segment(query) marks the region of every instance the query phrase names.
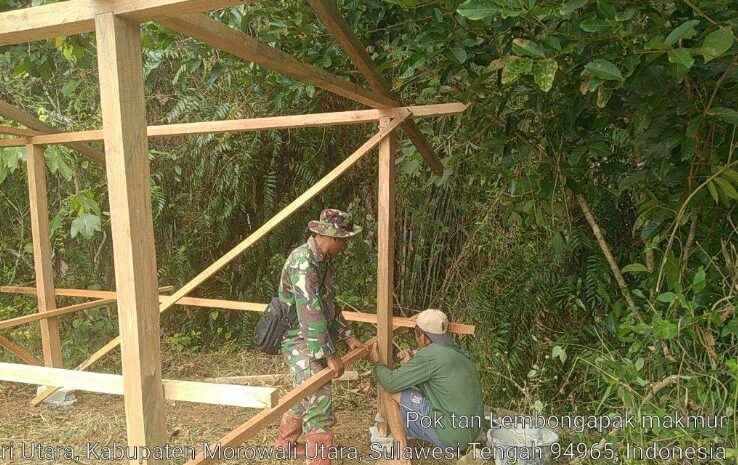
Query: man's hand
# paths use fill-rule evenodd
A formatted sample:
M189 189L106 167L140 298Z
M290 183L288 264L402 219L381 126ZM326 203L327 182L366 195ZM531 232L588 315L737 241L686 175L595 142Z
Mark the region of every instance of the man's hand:
M400 351L397 355L398 361L399 359L400 364L405 364L415 355L415 351L407 349Z
M351 350L352 350L365 347L365 344L359 340L355 337L354 338L353 336L346 339L345 342L350 351Z
M373 363L375 363L379 362L379 357L378 344L375 342L370 345L368 356L369 360Z
M334 355L331 355L326 358L327 365L334 371L334 378L338 378L343 375L345 367L341 358Z

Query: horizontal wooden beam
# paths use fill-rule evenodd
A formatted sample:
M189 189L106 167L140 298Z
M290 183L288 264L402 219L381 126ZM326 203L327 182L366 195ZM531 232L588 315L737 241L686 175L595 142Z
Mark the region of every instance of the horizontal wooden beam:
M17 345L10 340L0 335L0 346L11 352L17 356L26 363L31 365L40 366L44 366L44 363L22 347Z
M172 401L180 401L251 408L270 408L278 402L277 390L272 387L249 386L166 379L162 381L165 399ZM122 375L89 372L6 363L0 363L0 380L4 381L43 385L51 385L78 390L115 395L123 395L123 379Z
M0 134L11 135L15 136L28 137L39 135L42 134L38 131L35 131L30 129L5 126L0 126Z
M264 312L266 303L259 303L207 298L184 297L177 302L177 305L231 310L255 312ZM65 296L99 298L115 298L115 292L111 291L80 290L74 289L56 289L56 296ZM362 323L377 324L377 314L348 311L341 312L347 320ZM475 334L475 326L461 323L449 323L448 331L456 334L469 335ZM0 292L26 294L30 295L35 294L36 289L32 287L16 287L4 286L0 288ZM413 318L393 317L393 325L398 327L415 328L415 322ZM159 296L160 303L166 301L169 297ZM0 330L3 324L0 323Z
M109 298L69 306L37 313L30 315L23 316L6 320L0 321L0 330L8 329L13 327L32 322L46 319L84 310L108 305L116 302L116 298Z
M53 127L41 121L33 116L1 99L0 100L0 115L6 118L17 122L33 130L43 133L58 133L59 131ZM105 153L92 147L87 144L76 142L69 142L62 145L64 145L71 149L76 151L97 162L104 163L105 159ZM60 5L58 4L51 4L47 6ZM0 140L1 143L5 140Z
M57 3L7 11L0 14L0 46L71 35L95 31L95 16L104 13L113 13L141 22L171 15L182 15L230 7L253 2L256 0L88 0L68 0Z
M466 105L456 102L450 103L378 109L308 114L207 122L199 122L149 126L146 133L150 137L168 137L233 132L247 132L263 130L301 128L319 127L377 122L383 117L397 118L404 110L409 110L413 117L425 118L458 114L466 110ZM87 141L96 141L104 139L102 130L82 131L39 135L31 137L8 139L0 139L0 147L23 146L27 144L42 145Z
M163 18L157 22L179 33L204 43L212 48L226 52L241 59L252 62L274 71L326 90L371 107L394 107L393 101L383 97L370 90L335 75L321 68L304 62L274 47L264 44L253 38L203 14Z

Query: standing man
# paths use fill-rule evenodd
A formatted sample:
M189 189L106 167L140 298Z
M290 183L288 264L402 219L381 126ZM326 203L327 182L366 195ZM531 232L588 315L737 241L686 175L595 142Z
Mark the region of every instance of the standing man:
M459 449L459 456L466 451L469 443L474 442L484 423L483 398L478 374L467 352L455 343L448 331L448 319L441 310L427 309L418 314L414 331L418 349L413 351L405 350L397 354L401 364L400 368L392 369L380 363L376 344L372 346L368 357L374 364L373 371L378 384L388 393L383 398L387 416L400 418L400 437L393 438L403 448L408 438L425 440L439 447Z
M297 325L284 333L281 349L290 369L295 388L327 366L335 372L335 377L342 376L344 369L342 360L336 353L336 344L343 340L350 350L365 346L353 335L351 329L336 305L336 291L331 263L333 257L345 248L347 239L361 232L362 228L354 225L350 214L334 209L326 209L321 212L319 221L310 221L307 228L315 234L304 244L293 250L287 259L282 271L278 297L283 307L297 312ZM276 446L296 450L298 456L305 457L305 445L296 443L303 431L307 438L308 465L326 465L331 463L330 459L320 456L321 445L326 452L335 440L332 428L336 421L332 411L331 392L331 383L327 383L314 393L303 400L282 416Z

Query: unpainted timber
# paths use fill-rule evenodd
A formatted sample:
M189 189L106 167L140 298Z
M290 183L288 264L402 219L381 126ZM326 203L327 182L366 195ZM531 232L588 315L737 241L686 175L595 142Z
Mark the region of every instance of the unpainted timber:
M267 303L260 303L208 298L184 297L178 301L176 305L231 310L257 312L263 312ZM112 291L73 289L62 289L56 289L56 296L100 298L114 298L116 294ZM377 324L377 315L370 313L350 311L341 312L348 321L371 324ZM475 335L475 326L461 323L450 322L448 332L461 335ZM5 286L0 286L0 292L32 295L35 294L35 288L31 287ZM393 321L393 327L414 328L415 323L413 318L398 317L394 316ZM166 296L160 296L158 301L163 302Z
M260 409L272 407L278 400L277 388L265 386L248 386L207 382L163 379L162 384L164 397L170 401L180 401ZM7 363L0 363L0 380L4 381L42 385L57 385L61 387L91 392L116 395L123 395L123 376L115 374L99 373Z
M147 126L147 137L167 137L234 132L249 132L263 130L320 127L378 122L383 117L397 118L405 108L411 112L413 117L425 118L458 114L466 110L466 105L457 102L449 103L379 109L363 110L269 117L205 122L185 123ZM86 130L73 132L46 134L31 137L0 139L0 147L10 147L23 146L29 143L37 145L66 144L73 142L86 142L103 140L103 130Z

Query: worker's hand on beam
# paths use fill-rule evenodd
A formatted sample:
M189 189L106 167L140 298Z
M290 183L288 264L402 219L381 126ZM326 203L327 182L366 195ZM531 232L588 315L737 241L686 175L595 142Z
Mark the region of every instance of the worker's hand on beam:
M341 358L334 355L330 355L326 360L328 366L334 373L334 378L338 378L343 375L345 367Z
M355 337L353 337L353 336L346 339L345 342L350 351L351 350L367 347L365 345L365 344Z
M406 349L401 351L397 354L397 359L399 360L400 364L404 364L408 362L413 356L416 352L413 350Z
M369 349L368 356L369 360L373 363L375 363L379 362L380 357L379 356L378 345L376 342L371 344Z

